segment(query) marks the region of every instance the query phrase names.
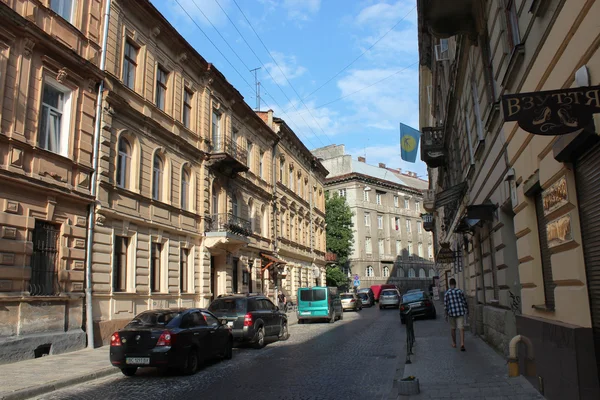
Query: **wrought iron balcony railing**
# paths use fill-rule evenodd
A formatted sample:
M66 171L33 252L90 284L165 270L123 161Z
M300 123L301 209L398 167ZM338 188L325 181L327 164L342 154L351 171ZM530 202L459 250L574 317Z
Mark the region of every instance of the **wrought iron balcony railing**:
M209 166L217 166L233 172L240 172L248 170L248 155L246 149L235 142L229 137L223 135L212 137L212 148L209 159Z
M431 168L437 168L445 163L447 152L444 145L443 127L426 127L422 129L421 142L421 159Z
M249 236L252 234L250 221L244 219L236 216L230 213L222 213L218 214L209 215L205 220L205 232L228 232L238 234L244 236Z
M429 232L433 231L434 227L434 219L433 214L429 213L427 213L421 215L423 219L423 229L428 232Z

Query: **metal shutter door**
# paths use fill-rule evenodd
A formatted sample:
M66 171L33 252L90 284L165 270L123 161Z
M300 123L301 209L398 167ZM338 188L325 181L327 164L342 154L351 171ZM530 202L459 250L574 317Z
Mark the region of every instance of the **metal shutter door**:
M583 246L590 306L597 364L600 372L600 158L599 153L600 145L596 145L577 160L575 170L581 225Z

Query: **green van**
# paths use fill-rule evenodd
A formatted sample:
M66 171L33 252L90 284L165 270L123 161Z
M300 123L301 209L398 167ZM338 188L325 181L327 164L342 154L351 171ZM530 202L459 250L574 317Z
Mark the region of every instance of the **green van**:
M340 297L336 287L314 287L310 288L299 288L297 297L298 299L298 306L297 310L298 322L301 324L308 320L326 320L332 323L339 319L343 319L343 311Z

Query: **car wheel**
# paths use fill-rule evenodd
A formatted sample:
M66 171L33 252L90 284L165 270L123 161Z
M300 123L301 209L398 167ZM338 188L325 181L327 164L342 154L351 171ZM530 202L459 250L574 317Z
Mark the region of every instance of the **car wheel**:
M260 349L264 347L265 345L265 336L263 327L260 327L257 332L256 335L256 339L254 345L255 348Z
M192 348L189 352L187 358L185 367L183 369L184 374L187 375L191 375L198 371L199 363L198 353L196 349Z
M290 334L289 333L288 326L287 322L283 322L282 325L280 332L279 339L280 341L284 341L288 339L289 339Z
M124 375L130 377L135 375L137 371L138 367L128 367L126 368L122 368L121 371L123 374Z
M230 338L227 342L224 354L224 359L228 360L232 359L233 355L233 340Z

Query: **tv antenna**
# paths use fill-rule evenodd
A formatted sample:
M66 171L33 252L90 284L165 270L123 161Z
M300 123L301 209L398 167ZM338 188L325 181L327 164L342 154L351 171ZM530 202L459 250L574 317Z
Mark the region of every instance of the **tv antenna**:
M254 72L255 79L256 101L256 111L260 111L260 83L257 78L257 71L262 68L261 67L257 67L257 68L250 70L250 72Z

